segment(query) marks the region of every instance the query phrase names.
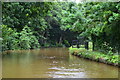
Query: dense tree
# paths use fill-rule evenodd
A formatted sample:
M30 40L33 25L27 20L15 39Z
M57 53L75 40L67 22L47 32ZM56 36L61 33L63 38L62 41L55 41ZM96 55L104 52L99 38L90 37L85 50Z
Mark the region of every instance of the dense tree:
M49 2L30 2L26 3L16 2L15 3L11 2L12 3L3 3L3 12L2 10L3 16L2 14L3 19L2 19L4 26L3 24L2 28L9 32L5 33L3 30L3 47L6 49L16 49L19 45L24 49L39 48L40 45L48 47L49 46L56 46L56 45L60 46L64 45L66 46L70 46L73 39L77 39L81 36L85 37L92 41L94 46L94 50L102 50L107 52L111 51L115 52L119 52L120 50L120 35L119 37L120 31L120 23L119 25L120 19L120 3L118 2L97 2L81 3L77 4L72 2L60 2L62 3L56 2L53 3ZM11 35L8 38L7 35ZM32 37L27 37L27 36L31 36ZM12 42L10 41L15 40ZM26 44L26 46L23 45ZM10 46L15 46L13 47Z
M70 12L69 15L74 15L71 17L67 17L67 20L64 21L65 24L67 21L67 27L65 28L68 28L72 30L80 32L80 35L83 36L87 37L93 41L94 45L94 49L98 50L99 49L106 50L104 51L109 51L111 50L116 52L117 49L119 52L119 47L120 47L119 43L120 43L119 41L120 37L119 35L120 31L120 24L119 26L120 18L120 3L118 2L109 2L105 3L101 2L92 2L90 3L81 3L77 5L80 7L77 7L77 11L73 14L74 13ZM69 20L70 21L71 21L70 23L75 23L73 24L69 24Z
M1 27L6 26L5 29L9 28L13 31L15 31L12 34L20 38L16 38L14 39L11 35L10 37L16 41L19 41L17 42L16 43L16 48L13 47L13 49L16 49L18 45L19 47L19 49L30 49L34 47L34 48L38 48L40 45L45 47L54 46L63 46L63 43L66 46L70 46L71 40L77 36L77 34L76 32L72 32L69 30L66 31L61 29L61 23L62 15L61 13L63 9L66 10L69 6L67 8L68 3L58 3L42 2L24 3L18 2L12 3L14 2L10 2L8 3L3 3L3 12L2 10L3 16L2 14L3 19L2 20L4 25ZM9 45L4 45L4 43L3 42L3 46L10 47ZM73 38L69 35L73 35L74 36ZM13 45L14 45L11 41L10 43ZM30 37L28 36L33 36L35 37ZM11 49L9 48L4 48L7 49ZM5 39L4 37L3 35L3 39ZM75 35L73 34L76 33ZM26 27L27 26L29 27Z

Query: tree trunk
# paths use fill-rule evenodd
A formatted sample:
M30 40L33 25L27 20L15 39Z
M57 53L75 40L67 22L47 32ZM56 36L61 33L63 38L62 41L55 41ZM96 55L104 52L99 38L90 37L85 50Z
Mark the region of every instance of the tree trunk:
M94 52L95 49L95 44L93 40L93 47L92 48Z
M92 46L93 52L95 49L95 35L92 34L91 36L93 44L93 48Z
M60 36L59 43L60 45L62 42L62 36Z
M87 49L89 49L88 45L88 42L85 42L85 49L89 50Z

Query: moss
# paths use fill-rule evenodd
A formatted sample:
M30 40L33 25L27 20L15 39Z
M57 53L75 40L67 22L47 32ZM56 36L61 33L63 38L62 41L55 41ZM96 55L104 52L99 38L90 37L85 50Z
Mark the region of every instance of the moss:
M108 55L104 53L96 51L87 50L82 48L74 48L70 47L69 49L69 53L73 55L87 59L99 62L112 65L116 66L120 66L118 65L120 62L118 58L120 57L119 55Z

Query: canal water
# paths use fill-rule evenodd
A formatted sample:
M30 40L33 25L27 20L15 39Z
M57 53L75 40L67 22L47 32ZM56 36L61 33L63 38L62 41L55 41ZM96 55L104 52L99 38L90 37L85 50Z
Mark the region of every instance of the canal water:
M22 50L10 51L3 55L2 58L2 71L3 69L2 76L4 78L118 78L118 68L113 66L107 65L102 63L98 63L93 61L90 61L85 59L79 58L75 56L69 54L67 48L42 48L44 49L36 50Z

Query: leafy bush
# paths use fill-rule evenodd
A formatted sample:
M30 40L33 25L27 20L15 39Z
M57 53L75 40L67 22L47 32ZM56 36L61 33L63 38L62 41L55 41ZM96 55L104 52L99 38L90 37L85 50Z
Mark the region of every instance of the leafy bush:
M64 40L64 43L66 47L69 47L70 45L68 41L66 40Z
M64 45L61 43L56 43L57 48L58 47L62 47Z
M19 47L18 42L19 44L19 40L18 37L19 39L18 34L15 30L11 30L13 29L7 27L6 25L2 25L1 28L2 26L2 39L3 37L2 46L2 50L5 51L3 50L8 50L12 49L12 50L20 48Z
M0 26L2 27L2 39L3 37L2 46L2 50L5 51L3 50L8 50L23 49L29 49L36 48L40 48L40 47L39 43L37 39L33 34L29 27L25 26L21 32L20 33L16 32L16 30L11 29L13 28L9 28L5 25Z
M25 26L21 32L20 35L20 43L19 41L21 49L30 49L33 48L31 49L38 48L40 47L40 45L37 39L33 34L33 33L28 26Z
M50 44L49 43L45 43L44 46L45 47L50 47Z

